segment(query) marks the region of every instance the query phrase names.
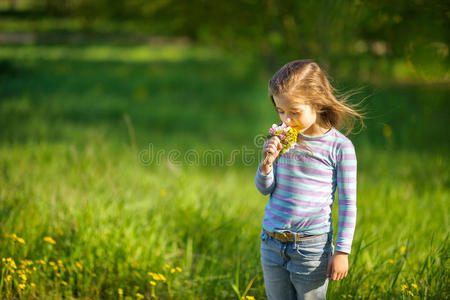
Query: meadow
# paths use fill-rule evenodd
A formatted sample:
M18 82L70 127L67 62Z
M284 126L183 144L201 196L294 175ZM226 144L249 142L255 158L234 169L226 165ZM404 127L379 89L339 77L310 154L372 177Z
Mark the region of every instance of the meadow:
M256 191L254 180L261 145L254 140L278 119L266 95L271 72L263 69L258 58L221 52L217 49L188 45L52 44L0 44L0 288L1 299L266 299L259 257L260 235L264 208L268 200ZM449 299L449 150L448 133L449 89L446 85L415 82L358 82L356 73L352 78L334 78L334 84L342 90L365 87L351 99L356 102L362 101L367 113L366 126L359 134L349 136L355 145L358 159L358 178L357 223L348 276L344 280L329 283L328 299ZM333 207L334 234L336 238L338 202Z

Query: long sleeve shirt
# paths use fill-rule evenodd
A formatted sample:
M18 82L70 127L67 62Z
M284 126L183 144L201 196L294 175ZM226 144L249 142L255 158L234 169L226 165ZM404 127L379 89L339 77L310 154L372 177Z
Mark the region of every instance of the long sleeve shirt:
M298 143L275 162L271 171L267 175L262 174L258 166L255 178L255 183L258 190L264 195L270 194L269 200L266 206L263 221L263 228L269 231L288 231L316 235L333 231L332 220L332 206L334 202L336 187L338 191L339 212L338 221L338 229L335 250L350 253L356 222L356 211L357 161L354 147L351 141L333 126L329 131L320 136L311 137L298 134L302 142Z

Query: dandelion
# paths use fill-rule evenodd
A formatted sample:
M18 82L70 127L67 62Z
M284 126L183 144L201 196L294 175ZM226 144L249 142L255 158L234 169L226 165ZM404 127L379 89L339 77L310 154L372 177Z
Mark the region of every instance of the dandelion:
M11 271L15 271L13 270L18 268L17 267L14 260L12 258L8 258L6 259L6 263L8 267L8 269Z
M405 292L405 291L408 287L408 285L406 284L402 284L401 287L401 291L404 292Z
M165 189L161 189L159 193L159 194L161 197L165 197L166 195L166 190Z
M26 284L22 283L23 284L18 284L19 289L23 290L24 288L25 290Z
M165 267L165 268L170 269L171 268L170 265L169 266L166 262Z
M11 281L12 277L11 275L7 275L6 278L7 283L8 282Z
M46 263L45 261L41 259L41 260L38 261L43 265L47 264Z
M117 291L119 295L123 295L123 289L119 288L118 287L118 291Z
M406 246L401 246L400 248L400 252L404 253L406 250Z
M31 284L30 282L30 286L34 288L35 286L36 288L36 284L32 282Z
M69 284L65 281L60 282L65 286L67 286Z
M150 281L150 283L149 281L150 285L155 286L156 284L156 282L154 281Z
M182 272L182 269L179 267L174 268L179 272Z
M414 296L413 292L409 290L407 292L408 295L413 296Z
M170 271L172 274L175 273L176 269L174 268L173 267Z
M81 271L83 270L83 266L78 262L75 262L75 266Z
M138 293L136 293L136 297L139 299L143 299L144 297L142 294Z
M161 281L166 282L166 279L164 275L163 274L159 274L159 277Z
M15 234L11 234L11 235L8 234L4 235L8 238L9 238L19 243L24 244L25 244L25 240L24 239L20 237Z
M27 281L27 276L24 274L20 274L19 276L24 282Z
M412 287L417 290L418 288L418 286L414 283L412 283L411 286Z
M21 262L22 266L23 266L25 267L33 264L33 261L29 260L21 260Z
M389 263L393 264L395 261L393 259L389 259L388 262Z
M51 244L56 244L56 243L53 238L49 237L44 237L44 238L43 240L48 243Z
M249 300L255 300L255 297L253 296L246 296L246 298L244 299Z

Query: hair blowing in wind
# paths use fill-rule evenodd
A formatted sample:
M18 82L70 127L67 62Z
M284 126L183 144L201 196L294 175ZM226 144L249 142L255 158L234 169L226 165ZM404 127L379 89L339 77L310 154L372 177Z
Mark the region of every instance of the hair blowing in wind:
M341 93L331 85L324 72L316 63L311 60L297 60L288 63L279 69L270 80L268 86L269 96L274 104L273 96L291 95L303 103L312 105L316 110L321 121L328 126L333 126L338 129L346 128L346 134L351 133L355 125L356 120L360 119L361 129L365 127L364 122L364 113L358 108L360 104L353 104L349 103L349 98L359 92L354 90Z

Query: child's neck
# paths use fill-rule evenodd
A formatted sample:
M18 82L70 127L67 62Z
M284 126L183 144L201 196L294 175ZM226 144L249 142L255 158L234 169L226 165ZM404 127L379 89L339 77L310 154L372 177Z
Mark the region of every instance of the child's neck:
M323 135L331 129L331 126L328 126L328 127L321 124L318 124L316 123L303 132L301 133L304 135L312 137L317 136Z

